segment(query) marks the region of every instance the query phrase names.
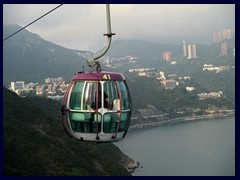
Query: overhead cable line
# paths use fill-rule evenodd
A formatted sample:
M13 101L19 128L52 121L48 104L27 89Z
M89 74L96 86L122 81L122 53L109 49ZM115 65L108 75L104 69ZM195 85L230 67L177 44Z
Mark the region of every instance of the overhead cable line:
M5 38L2 40L4 41L13 36L27 27L39 20L45 16L49 14L63 5L64 4L61 4L59 5L46 13L40 17L28 24L17 31Z

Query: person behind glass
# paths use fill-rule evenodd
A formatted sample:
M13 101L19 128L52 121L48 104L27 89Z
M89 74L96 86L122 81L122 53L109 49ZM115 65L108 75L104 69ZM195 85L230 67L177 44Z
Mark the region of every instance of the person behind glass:
M102 103L101 98L102 100L102 95L100 94L102 94L100 90L98 93L98 97L97 101L99 102L95 103L95 102L96 101L92 102L91 109L92 107L95 111L98 107L98 109L102 107L101 101ZM106 93L104 91L104 108L109 108L108 97Z

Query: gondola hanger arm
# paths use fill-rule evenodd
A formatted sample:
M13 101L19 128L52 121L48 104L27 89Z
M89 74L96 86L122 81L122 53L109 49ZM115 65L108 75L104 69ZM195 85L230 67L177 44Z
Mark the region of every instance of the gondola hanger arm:
M103 35L106 36L107 36L107 43L105 47L102 52L95 57L94 56L87 59L87 62L90 67L100 66L98 62L98 59L105 55L109 48L111 44L111 39L114 34L115 36L115 33L112 33L111 30L111 26L110 13L110 9L109 4L106 4L106 8L107 24L107 33Z

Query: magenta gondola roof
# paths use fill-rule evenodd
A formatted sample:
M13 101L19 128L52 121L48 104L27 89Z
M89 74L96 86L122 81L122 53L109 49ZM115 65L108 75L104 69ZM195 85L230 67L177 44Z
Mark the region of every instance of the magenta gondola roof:
M124 76L120 73L114 72L103 71L99 72L93 71L95 72L86 72L76 73L72 78L72 80L102 80L104 81L109 80L125 80Z

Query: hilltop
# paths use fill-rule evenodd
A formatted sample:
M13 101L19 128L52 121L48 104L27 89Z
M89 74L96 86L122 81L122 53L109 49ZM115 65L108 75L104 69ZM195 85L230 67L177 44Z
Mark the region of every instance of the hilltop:
M43 82L44 79L48 77L58 77L64 74L64 78L70 79L74 73L82 70L82 66L85 65L86 61L85 57L92 53L87 51L74 50L68 49L55 44L45 40L36 34L30 32L24 29L18 35L14 36L3 43L3 65L4 69L3 74L3 83L6 87L12 81L17 81L23 79L29 82L35 81L36 82ZM22 27L15 24L11 25L3 26L3 36L6 37L13 32L22 28ZM28 75L31 74L31 76Z

